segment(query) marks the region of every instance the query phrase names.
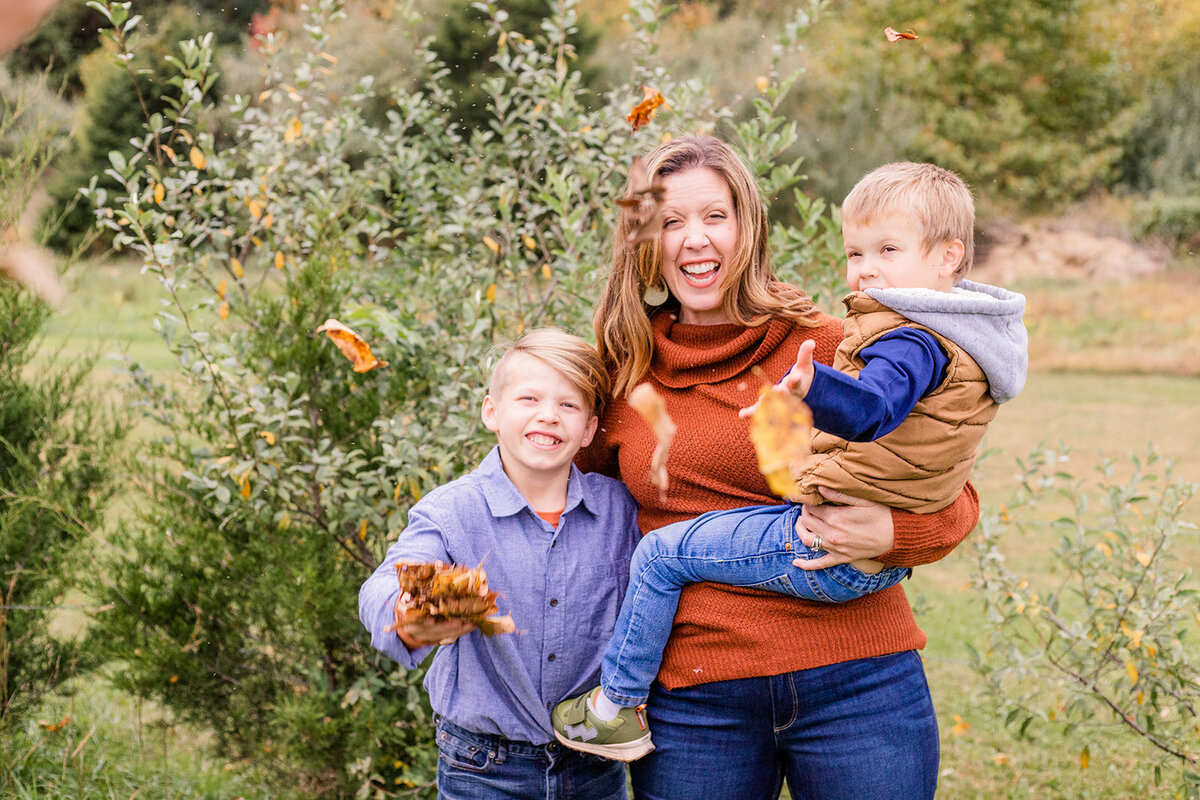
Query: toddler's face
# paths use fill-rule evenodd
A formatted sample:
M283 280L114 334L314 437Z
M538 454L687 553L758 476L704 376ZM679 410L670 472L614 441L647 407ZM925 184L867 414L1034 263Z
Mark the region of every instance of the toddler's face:
M569 467L578 450L590 443L598 423L581 391L557 370L541 359L524 353L516 353L507 367L505 380L495 396L489 394L483 401L482 417L486 427L497 434L505 470L512 476L515 470L528 477L547 478L558 476Z
M917 220L907 215L896 213L863 224L843 223L844 252L847 258L847 283L851 290L858 291L869 288L922 288L947 291L953 288L953 272L957 265L956 259L947 272L948 258L947 249L953 243L942 243L926 251L921 244L922 230Z

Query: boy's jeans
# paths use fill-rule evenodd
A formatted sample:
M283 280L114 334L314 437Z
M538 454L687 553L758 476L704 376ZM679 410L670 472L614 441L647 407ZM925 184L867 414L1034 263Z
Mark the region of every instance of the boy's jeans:
M806 547L794 531L803 506L796 505L771 505L712 512L650 532L640 541L632 559L629 584L612 638L608 644L602 664L602 690L613 701L628 706L644 703L660 665L662 652L671 631L681 589L688 583L709 582L768 590L820 602L845 602L894 585L910 573L907 568L887 567L877 574L868 574L848 564L808 572L792 565L794 558L815 559L825 554Z

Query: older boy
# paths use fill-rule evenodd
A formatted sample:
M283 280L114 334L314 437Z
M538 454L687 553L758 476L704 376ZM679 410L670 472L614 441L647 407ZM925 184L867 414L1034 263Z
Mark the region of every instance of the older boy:
M430 492L410 510L408 525L359 593L360 618L372 635L372 645L410 670L440 643L424 682L437 717L438 791L440 798L626 798L623 766L559 747L554 741L549 712L556 701L597 682L603 643L610 637L628 575L629 560L638 538L635 503L621 482L596 474L582 474L572 464L575 454L593 438L609 380L593 347L554 328L525 333L497 361L482 408L482 420L499 442L474 472ZM390 631L399 592L395 566L399 561L486 564L489 586L500 593L501 612L511 613L520 633L488 637L460 622L425 622Z
M974 208L969 190L953 172L928 164L895 163L870 172L851 190L842 207L849 294L843 340L831 368L812 363L812 342L802 345L796 365L776 388L805 397L814 415L816 458L795 477L807 503L851 496L926 514L947 506L964 489L985 430L999 405L1015 396L1025 384L1027 335L1021 320L1025 298L1002 289L960 280L972 265ZM638 546L631 569L631 583L603 663L601 686L558 705L553 712L557 739L566 746L615 759L624 758L629 749L609 744L637 733L627 722L629 708L644 702L659 665L683 584L706 581L767 589L821 602L848 602L901 581L910 571L869 560L849 562L822 552L822 542L799 525L800 504L720 510L652 532Z

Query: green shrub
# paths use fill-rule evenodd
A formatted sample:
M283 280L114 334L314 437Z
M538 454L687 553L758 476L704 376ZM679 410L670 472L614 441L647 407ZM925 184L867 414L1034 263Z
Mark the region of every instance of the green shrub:
M1192 797L1200 786L1200 659L1196 637L1200 629L1194 575L1179 563L1180 537L1196 536L1196 528L1182 517L1185 506L1194 498L1197 486L1182 479L1151 450L1144 459L1134 458L1131 478L1118 480L1114 464L1105 462L1095 482L1084 482L1066 471L1067 453L1040 448L1019 464L1022 491L1012 505L984 513L974 543L979 569L974 582L982 595L991 632L986 653L973 652L974 665L999 713L1019 736L1039 736L1055 730L1083 737L1080 761L1086 767L1097 741L1088 732L1100 726L1120 728L1129 740L1141 740L1154 748L1156 784L1170 776ZM1046 581L1038 585L1010 569L1005 556L1004 536L1015 529L1061 531Z
M493 111L489 131L461 129L444 67L417 41L427 75L390 93L381 125L368 118L374 91L370 75L348 96L327 92L329 24L342 10L330 0L315 8L298 57L280 58L278 43L266 46L268 84L230 103L238 129L229 146L216 147L203 95L215 80L208 42L182 45L174 94L129 158L114 156L109 174L120 190L89 189L117 245L137 252L162 285L167 306L157 322L180 367L164 385L133 366L131 391L162 431L141 458L139 522L116 534L118 558L103 565L110 587L96 587L116 608L96 619L92 643L123 663L122 684L215 731L222 752L262 760L307 796L423 790L433 779L432 727L418 672L406 673L372 650L356 616L356 590L405 524L408 509L424 492L473 468L489 443L477 416L492 344L533 326L553 324L587 335L621 185L632 158L664 135L719 124L699 84L678 82L640 60L652 51L656 6L638 2L632 48L640 54L631 81L593 111L581 105L581 75L570 66L576 4L560 2L534 39L505 27L497 6L485 6L497 50L494 73L482 83ZM798 181L798 164L774 161L795 135L764 96L755 119L727 131L740 142L771 195ZM827 208L804 200L805 228L776 230L786 276L831 261ZM331 316L356 329L390 366L360 375L315 328ZM644 131L632 134L624 117L650 81L675 104ZM113 30L120 56L126 32Z
M1174 248L1192 253L1200 249L1200 195L1176 195L1155 192L1135 202L1130 225L1135 236L1142 239L1149 238L1161 240Z

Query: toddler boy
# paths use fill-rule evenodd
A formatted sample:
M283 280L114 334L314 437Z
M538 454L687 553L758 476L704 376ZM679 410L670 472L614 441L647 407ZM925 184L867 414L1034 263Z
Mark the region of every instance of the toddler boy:
M560 747L554 741L549 712L556 701L597 683L603 643L610 638L628 576L629 559L638 539L636 504L622 483L598 474L583 474L572 464L577 451L591 441L610 385L594 347L557 329L538 329L518 338L496 363L481 413L485 426L497 435L498 443L474 471L429 493L411 508L408 525L359 593L359 617L371 633L372 645L407 669L415 668L435 645L441 645L423 681L437 717L438 795L445 799L485 797L626 799L624 766ZM486 637L467 623L423 621L391 630L399 590L395 565L401 561L454 563L472 567L484 562L490 588L500 593L500 610L511 614L519 633Z
M871 172L853 188L841 208L849 294L843 341L831 367L812 363L813 342L803 344L794 367L775 388L805 398L814 416L814 458L795 475L803 503L816 504L846 495L920 513L932 513L950 504L964 489L986 428L997 408L1024 388L1028 339L1021 320L1025 298L1006 290L961 280L973 261L974 206L969 189L953 172L928 164L894 163ZM760 588L821 602L845 602L894 586L911 571L866 559L817 569L795 569L825 556L818 536L808 546L800 538L801 504L719 510L651 532L638 545L631 568L631 579L613 639L604 654L601 685L559 705L553 711L557 739L568 747L618 760L635 751L634 741L650 750L650 733L627 723L629 709L645 701L671 629L680 591L684 584L705 581Z

